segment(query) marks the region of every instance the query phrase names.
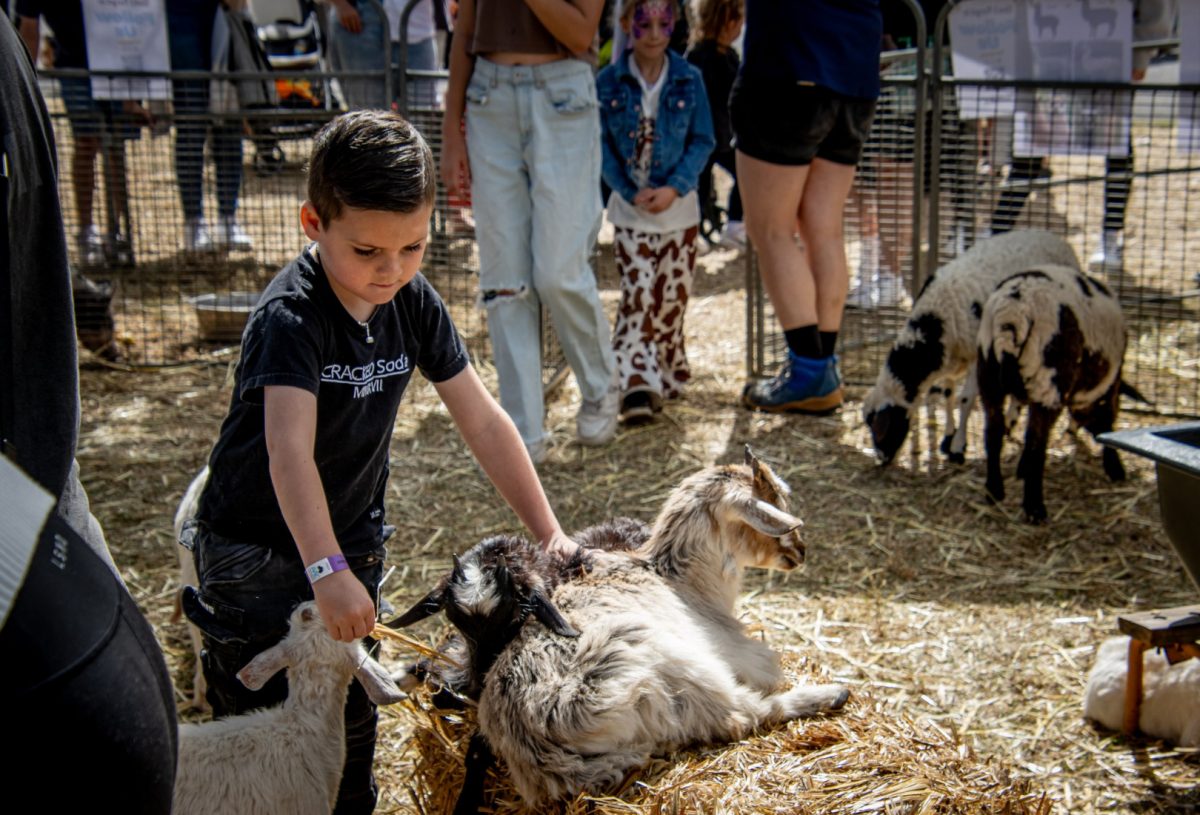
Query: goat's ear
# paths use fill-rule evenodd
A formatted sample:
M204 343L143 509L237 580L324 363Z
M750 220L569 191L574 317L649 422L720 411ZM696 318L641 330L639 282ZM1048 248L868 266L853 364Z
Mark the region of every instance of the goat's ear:
M550 630L561 636L568 637L579 637L579 632L570 625L555 606L541 591L535 590L530 597L530 605L537 620Z
M803 521L799 518L781 510L771 504L761 500L754 500L735 504L733 508L740 519L760 533L773 537L779 538L803 526Z
M398 629L406 627L436 614L444 608L447 591L446 581L442 580L439 585L400 616L383 624L387 627L394 629Z
M354 673L355 678L360 682L372 702L377 705L387 705L400 701L405 695L381 664L369 656L365 656L360 662Z
M773 504L779 504L782 498L790 494L790 489L786 483L781 480L767 464L755 457L747 445L747 464L751 470L753 478L753 491L754 497Z
M253 691L260 690L272 676L287 666L286 650L281 642L261 652L237 673L237 677L245 687Z

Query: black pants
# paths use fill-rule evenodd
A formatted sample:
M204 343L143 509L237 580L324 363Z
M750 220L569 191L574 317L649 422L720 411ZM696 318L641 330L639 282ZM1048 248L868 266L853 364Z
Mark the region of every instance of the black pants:
M702 209L713 194L713 185L712 172L715 165L719 165L729 172L733 178L733 186L730 192L726 214L729 221L743 221L743 209L737 179L735 156L735 151L731 148L723 151L715 151L710 158L700 176L698 186L698 195Z
M203 630L202 665L208 687L207 698L217 718L280 704L288 696L285 671L273 677L258 691L249 691L235 676L257 654L278 642L287 633L288 617L298 603L314 599L294 544L289 540L274 548L218 536L201 524L194 539L194 552L203 601L212 608L221 630ZM345 709L346 760L334 814L355 815L372 812L378 796L372 769L376 740L377 710L358 681L351 682ZM347 552L347 561L378 607L378 590L382 577L384 550L381 538L376 544L356 553Z
M4 774L15 785L49 795L54 811L73 812L170 813L178 748L176 712L172 684L153 631L130 596L90 547L55 515L44 530L27 575L0 635L0 695L6 700L3 733L8 749Z
M1041 177L1049 177L1049 171L1042 157L1012 157L1008 179L1010 183L1017 182L1014 187L1004 189L999 197L992 219L992 232L998 234L1010 231L1018 219L1030 192L1029 182ZM1128 155L1106 157L1105 173L1103 230L1111 231L1123 229L1126 209L1132 185L1134 158L1131 145Z

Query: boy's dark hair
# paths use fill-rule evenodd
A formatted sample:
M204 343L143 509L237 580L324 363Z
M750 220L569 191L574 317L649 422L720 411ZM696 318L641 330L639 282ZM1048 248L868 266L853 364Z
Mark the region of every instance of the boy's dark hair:
M341 115L329 122L316 135L308 166L307 197L323 223L338 218L345 208L408 213L433 203L436 190L436 170L431 150L422 136L407 120L397 114L379 110L360 110Z

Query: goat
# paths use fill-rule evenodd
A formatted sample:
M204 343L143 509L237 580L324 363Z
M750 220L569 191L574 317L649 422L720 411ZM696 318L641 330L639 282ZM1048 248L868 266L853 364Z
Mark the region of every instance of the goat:
M1043 262L1081 268L1072 248L1061 238L1048 232L1020 230L994 236L978 243L937 270L924 285L873 386L863 399L863 415L882 465L890 463L907 437L913 412L931 385L948 391L959 382L963 384L957 400L959 420L956 427L949 403L946 412L946 434L940 447L953 463L965 462L967 422L978 394L974 369L978 328L984 302L1001 280L1018 271Z
M1094 8L1088 0L1081 0L1081 14L1088 23L1091 37L1097 37L1101 26L1107 26L1107 36L1114 36L1118 13L1116 8L1108 7Z
M1145 734L1172 742L1182 747L1200 748L1200 658L1192 658L1172 665L1156 650L1148 650L1143 655L1143 692L1138 727ZM1111 730L1121 730L1123 723L1129 637L1112 637L1102 642L1087 681L1084 704L1084 716Z
M374 702L381 705L397 702L404 696L379 664L368 656L361 642L343 643L330 638L314 602L300 603L290 616L288 633L280 642L257 655L237 675L249 689L258 690L279 670L288 668L288 696L283 705L201 724L179 725L179 756L173 810L177 815L225 815L328 814L333 809L345 759L344 709L349 681L356 677ZM207 614L193 589L184 594L189 616Z
M1047 518L1043 495L1043 479L1048 438L1052 425L1065 407L1074 421L1094 435L1112 430L1118 410L1125 339L1124 322L1118 302L1103 283L1069 266L1041 265L1014 275L1001 283L984 305L978 335L977 379L984 410L988 495L997 503L1005 498L1000 458L1005 433L1004 406L1008 396L1027 406L1027 430L1017 472L1024 481L1023 509L1029 521L1039 523ZM1122 480L1126 475L1116 449L1105 446L1102 455L1104 470L1112 481Z
M765 644L748 636L732 612L745 566L793 570L804 561L804 547L796 531L803 522L786 511L788 487L747 450L747 465L708 468L686 479L668 498L644 544L631 553L592 552L590 572L562 583L541 601L554 613L534 616L559 618L565 625L522 626L485 674L477 712L482 740L506 762L516 788L529 807L582 790L609 787L652 755L696 741L739 739L758 726L841 708L850 692L840 685L782 689L785 679L777 655ZM466 596L468 572L462 568L457 591ZM501 585L497 576L473 580L479 585Z
M190 544L185 546L185 527L197 514L200 496L207 483L209 471L206 465L190 483L177 509L174 519L175 540L179 545L177 551L180 573L180 588L176 594L175 606L172 621L178 621L182 615L181 603L184 587L200 585ZM199 711L208 712L212 709L206 700L207 686L202 667L201 656L203 645L201 632L189 619L186 623L193 648L194 660L193 687L191 706Z

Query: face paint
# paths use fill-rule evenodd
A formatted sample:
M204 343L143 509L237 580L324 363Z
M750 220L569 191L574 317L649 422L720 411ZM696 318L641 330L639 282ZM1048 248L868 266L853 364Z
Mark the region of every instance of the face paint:
M661 27L663 35L669 38L673 30L674 20L670 4L664 0L647 0L636 7L633 14L631 29L631 34L634 39L640 39L649 34L653 23L658 22Z

